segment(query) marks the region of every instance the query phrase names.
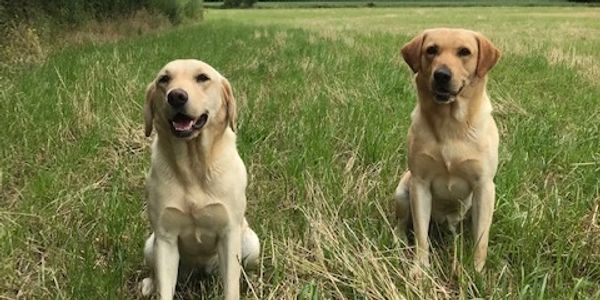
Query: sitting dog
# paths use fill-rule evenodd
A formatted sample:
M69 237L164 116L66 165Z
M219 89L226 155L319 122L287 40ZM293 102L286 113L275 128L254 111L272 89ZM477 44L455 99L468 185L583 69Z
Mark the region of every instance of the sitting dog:
M498 61L500 53L489 40L479 33L462 29L439 28L424 31L409 42L401 50L404 60L416 75L417 104L411 115L412 122L408 134L408 160L409 170L403 175L395 192L396 215L398 219L400 233L404 238L408 224L412 220L416 244L416 259L420 265L416 265L411 273L418 276L421 267L427 267L429 263L428 231L431 218L439 223L447 222L452 232L470 209L472 220L473 236L475 241L474 264L477 271L482 271L487 256L488 240L495 200L495 185L493 180L497 170L499 137L497 127L491 113L492 107L486 91L487 73Z
M145 134L149 137L154 127L157 133L152 146L151 168L146 180L148 211L153 233L145 243L145 261L153 269L154 277L143 279L141 286L143 295L150 295L156 286L161 300L173 298L178 275L190 271L192 267L201 268L209 272L219 269L223 279L225 299L239 299L239 283L242 264L250 269L258 264L260 246L258 237L245 220L247 174L244 164L236 149L236 105L229 82L211 66L198 60L176 60L167 64L148 86L144 110Z

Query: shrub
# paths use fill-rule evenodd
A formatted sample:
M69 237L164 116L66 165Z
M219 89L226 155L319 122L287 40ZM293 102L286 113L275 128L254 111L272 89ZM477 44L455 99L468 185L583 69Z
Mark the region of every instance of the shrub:
M59 24L70 26L76 26L81 24L87 20L93 19L100 20L124 15L128 16L143 8L165 14L174 23L179 23L187 16L196 18L202 14L202 0L36 0L20 1L0 0L0 27L11 21L28 21L35 20L42 15L49 17Z
M161 15L167 16L172 25L180 23L186 18L192 18L197 19L202 17L202 0L29 0L25 1L5 0L0 0L0 35L3 40L0 44L0 72L6 69L9 65L35 63L43 60L48 52L47 46L51 48L52 41L50 37L71 28L76 28L75 32L92 24L103 23L111 23L107 21L135 18L139 12L143 12L162 22L164 19Z

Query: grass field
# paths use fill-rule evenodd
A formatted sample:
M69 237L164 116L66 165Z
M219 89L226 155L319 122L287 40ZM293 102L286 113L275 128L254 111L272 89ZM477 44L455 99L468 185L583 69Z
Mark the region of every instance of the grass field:
M312 1L259 1L254 4L252 8L329 8L352 7L471 7L475 6L482 7L497 7L501 6L524 7L547 6L566 6L599 5L592 3L580 3L561 0L465 0L449 0L445 1L433 0L398 1L396 0L342 0L320 1ZM206 2L205 0L204 5L209 8L221 8L224 2Z
M143 183L149 160L149 141L143 134L141 114L144 88L162 65L173 58L194 57L209 62L229 78L234 88L240 116L238 146L249 172L248 218L263 242L262 267L248 277L243 299L432 299L480 298L493 299L600 299L600 81L600 8L472 8L401 8L297 10L208 10L201 24L117 42L68 48L50 57L46 64L32 67L0 82L0 279L0 299L140 299L137 283L150 272L142 264L142 245L150 230L144 210ZM472 270L470 229L454 240L443 230L434 237L434 265L421 285L407 279L411 253L395 243L390 199L406 163L405 136L415 99L410 73L399 55L400 46L425 27L460 26L482 31L504 51L504 57L491 73L489 89L501 135L500 166L497 178L497 201L486 270L480 276ZM180 298L219 299L218 280L210 279L185 284L178 289Z

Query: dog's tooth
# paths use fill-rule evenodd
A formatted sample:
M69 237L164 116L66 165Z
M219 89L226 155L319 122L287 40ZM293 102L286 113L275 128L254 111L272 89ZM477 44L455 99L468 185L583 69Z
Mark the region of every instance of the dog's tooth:
M192 127L194 123L193 119L188 121L182 122L177 122L173 121L173 125L176 130L190 130Z

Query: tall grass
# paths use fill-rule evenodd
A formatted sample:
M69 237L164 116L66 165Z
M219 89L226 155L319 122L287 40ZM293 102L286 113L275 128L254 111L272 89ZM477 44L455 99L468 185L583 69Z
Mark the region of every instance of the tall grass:
M443 230L433 230L433 266L421 285L406 277L412 262L410 248L396 241L390 209L391 197L406 161L406 133L415 99L410 73L399 56L399 47L414 34L409 31L380 30L378 23L388 20L388 26L419 31L418 11L382 10L372 15L364 11L339 10L326 12L310 10L272 11L273 19L263 20L264 12L212 12L204 24L102 45L79 47L52 55L47 62L0 83L0 184L0 276L0 295L5 298L140 299L136 284L150 272L142 264L142 245L150 230L144 210L143 179L148 166L150 141L143 136L141 113L144 87L164 63L175 58L196 57L210 63L231 81L239 107L238 147L249 171L248 218L263 242L262 264L258 271L245 277L244 299L454 299L458 298L593 299L600 297L600 224L598 220L600 164L600 85L586 75L598 65L594 52L596 23L586 30L588 11L555 9L532 10L529 15L495 8L488 33L505 52L500 64L491 72L489 88L501 134L500 169L496 179L498 196L486 271L478 275L471 267L472 242L466 221L463 235L454 239ZM218 279L210 278L181 285L177 291L180 298L218 298L222 293ZM556 15L566 18L577 32L556 43L535 30L546 27L549 35L558 35L569 28L549 27ZM436 16L451 24L475 28L462 9L447 9ZM319 14L362 15L361 24L374 24L371 28L346 28L348 20ZM592 58L585 67L568 58L580 55ZM475 15L489 13L485 9L471 8ZM556 59L552 52L574 54ZM404 16L385 19L389 13ZM510 40L511 32L523 34Z

